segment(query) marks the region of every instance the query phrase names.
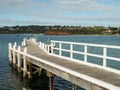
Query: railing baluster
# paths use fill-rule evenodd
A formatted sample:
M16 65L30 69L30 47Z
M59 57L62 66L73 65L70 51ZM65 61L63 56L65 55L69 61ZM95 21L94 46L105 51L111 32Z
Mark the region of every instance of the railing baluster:
M84 54L85 52L84 57L84 62L87 62L87 45L85 45L84 48Z
M14 48L13 53L13 63L16 64L16 55L15 57L16 53L14 50L16 50L16 45L17 47L16 41L13 46L13 50Z
M47 53L47 45L45 43L45 50Z
M40 43L40 47L42 47L41 42Z
M49 54L49 45L47 45L47 51Z
M73 56L73 44L70 44L70 57L72 60Z
M106 60L107 52L107 48L105 46L103 49L103 67L106 67L106 63L107 65Z
M59 46L59 54L61 57L62 53L62 43L60 41Z
M54 42L52 42L51 45L51 52L53 55L54 51Z
M9 52L9 61L11 64L12 60L12 56L11 58L12 52L11 47L12 49L12 44L10 43L8 44Z

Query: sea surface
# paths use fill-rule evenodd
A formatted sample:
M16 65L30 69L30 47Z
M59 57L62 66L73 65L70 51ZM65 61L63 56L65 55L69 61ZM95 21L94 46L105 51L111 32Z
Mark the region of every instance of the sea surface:
M11 67L8 62L8 43L10 42L12 43L17 42L18 46L19 44L20 46L23 39L24 38L28 38L32 37L36 38L37 41L41 41L47 43L50 41L48 40L52 40L69 41L75 42L88 43L100 44L115 45L120 46L120 36L89 36L71 35L69 36L61 35L62 36L54 35L51 36L51 35L27 34L9 34L11 35L5 34L0 34L0 90L23 90L25 88L31 90L49 90L49 84L48 80L50 79L43 77L35 77L31 80L28 80L24 78L22 78L22 76L17 73L17 71L12 68ZM59 77L55 77L54 82L55 90L71 90L71 83ZM116 65L116 63L114 66L119 69L120 64ZM77 90L84 90L83 88L77 87ZM120 53L119 51L118 53Z

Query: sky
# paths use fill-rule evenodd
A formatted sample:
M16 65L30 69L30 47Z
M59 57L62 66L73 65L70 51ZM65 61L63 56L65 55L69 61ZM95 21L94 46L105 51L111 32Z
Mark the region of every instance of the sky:
M120 26L120 0L0 0L0 26L6 26L25 25L73 25L90 26Z

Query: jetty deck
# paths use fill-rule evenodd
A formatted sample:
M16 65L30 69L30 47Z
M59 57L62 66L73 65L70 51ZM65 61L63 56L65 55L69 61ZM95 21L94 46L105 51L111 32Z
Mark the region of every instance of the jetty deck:
M54 75L54 76L56 75L73 83L73 87L72 90L74 90L76 89L75 85L77 85L86 89L87 90L120 90L120 74L118 73L116 73L106 70L92 66L87 65L85 64L74 62L68 59L51 55L46 52L35 43L31 40L26 40L27 55L26 53L25 56L29 62L41 68L46 70L46 71L50 72L51 76ZM49 90L53 90L53 86L52 88ZM52 80L51 84L53 82Z

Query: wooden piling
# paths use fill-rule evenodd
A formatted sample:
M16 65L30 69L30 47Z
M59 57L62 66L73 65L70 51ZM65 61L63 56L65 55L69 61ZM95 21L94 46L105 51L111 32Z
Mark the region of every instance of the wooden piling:
M55 75L53 73L49 72L47 72L47 76L49 77L49 82L50 90L54 90L54 77Z
M76 85L74 84L72 84L72 90L76 90Z
M49 77L50 79L50 90L54 90L54 77Z

